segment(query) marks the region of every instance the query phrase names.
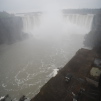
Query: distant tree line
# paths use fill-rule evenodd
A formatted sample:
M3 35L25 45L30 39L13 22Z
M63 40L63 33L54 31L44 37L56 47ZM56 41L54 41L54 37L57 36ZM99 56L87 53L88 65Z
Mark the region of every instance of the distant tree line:
M6 43L9 44L13 43L19 40L22 40L24 33L22 32L23 24L22 19L19 17L12 15L14 14L9 14L6 12L0 12L0 44Z
M65 14L97 14L101 13L101 9L64 9L61 11Z

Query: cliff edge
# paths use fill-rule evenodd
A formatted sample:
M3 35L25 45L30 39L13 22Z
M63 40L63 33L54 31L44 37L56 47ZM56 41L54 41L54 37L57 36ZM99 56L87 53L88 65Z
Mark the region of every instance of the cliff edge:
M91 76L89 76L93 65L94 63L95 58L97 58L97 54L93 50L81 49L80 49L72 59L60 70L56 76L52 78L42 87L40 91L35 97L30 100L32 101L99 101L99 99L100 93L97 93L94 95L91 94L95 92L92 91L99 92L100 92L98 83L99 81L98 77L96 77L96 79L91 79L90 80ZM66 81L66 77L67 77L71 80L68 82ZM92 80L92 82L90 81ZM77 96L77 100L76 99Z

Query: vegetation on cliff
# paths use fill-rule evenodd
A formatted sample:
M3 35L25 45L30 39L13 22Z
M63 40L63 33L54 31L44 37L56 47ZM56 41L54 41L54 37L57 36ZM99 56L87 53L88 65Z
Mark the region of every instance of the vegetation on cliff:
M1 44L5 43L10 44L22 39L22 35L24 34L22 31L23 23L21 18L13 15L14 14L9 14L5 12L0 12L0 44Z

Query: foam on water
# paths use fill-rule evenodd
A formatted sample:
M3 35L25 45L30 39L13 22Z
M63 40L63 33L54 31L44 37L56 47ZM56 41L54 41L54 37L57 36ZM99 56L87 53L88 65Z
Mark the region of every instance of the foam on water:
M0 99L1 100L6 96L1 96Z
M53 76L54 78L57 74L59 70L60 69L54 69L53 72Z

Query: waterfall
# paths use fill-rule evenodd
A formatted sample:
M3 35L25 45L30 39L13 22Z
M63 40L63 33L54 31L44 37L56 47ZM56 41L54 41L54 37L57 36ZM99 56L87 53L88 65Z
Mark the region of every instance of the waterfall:
M81 27L83 27L89 30L91 30L93 19L94 15L92 14L84 14L86 15L82 14L67 14L66 13L65 18L66 23L72 23L77 25Z
M33 33L34 28L40 25L40 18L39 17L41 16L37 15L29 15L31 14L22 16L23 26L23 31L27 33Z
M81 27L85 29L87 29L87 31L90 31L92 27L93 17L94 19L94 14L64 14L64 16L66 24L70 24L71 23L80 27ZM42 18L42 14L34 13L27 13L29 14L25 14L21 15L21 14L18 16L22 17L23 25L23 32L30 34L34 34L33 33L35 34L35 31L41 23L39 22L43 19L40 18ZM44 22L48 22L47 18L45 19L46 21ZM42 23L43 25L44 27L44 23ZM56 19L58 19L57 17Z

